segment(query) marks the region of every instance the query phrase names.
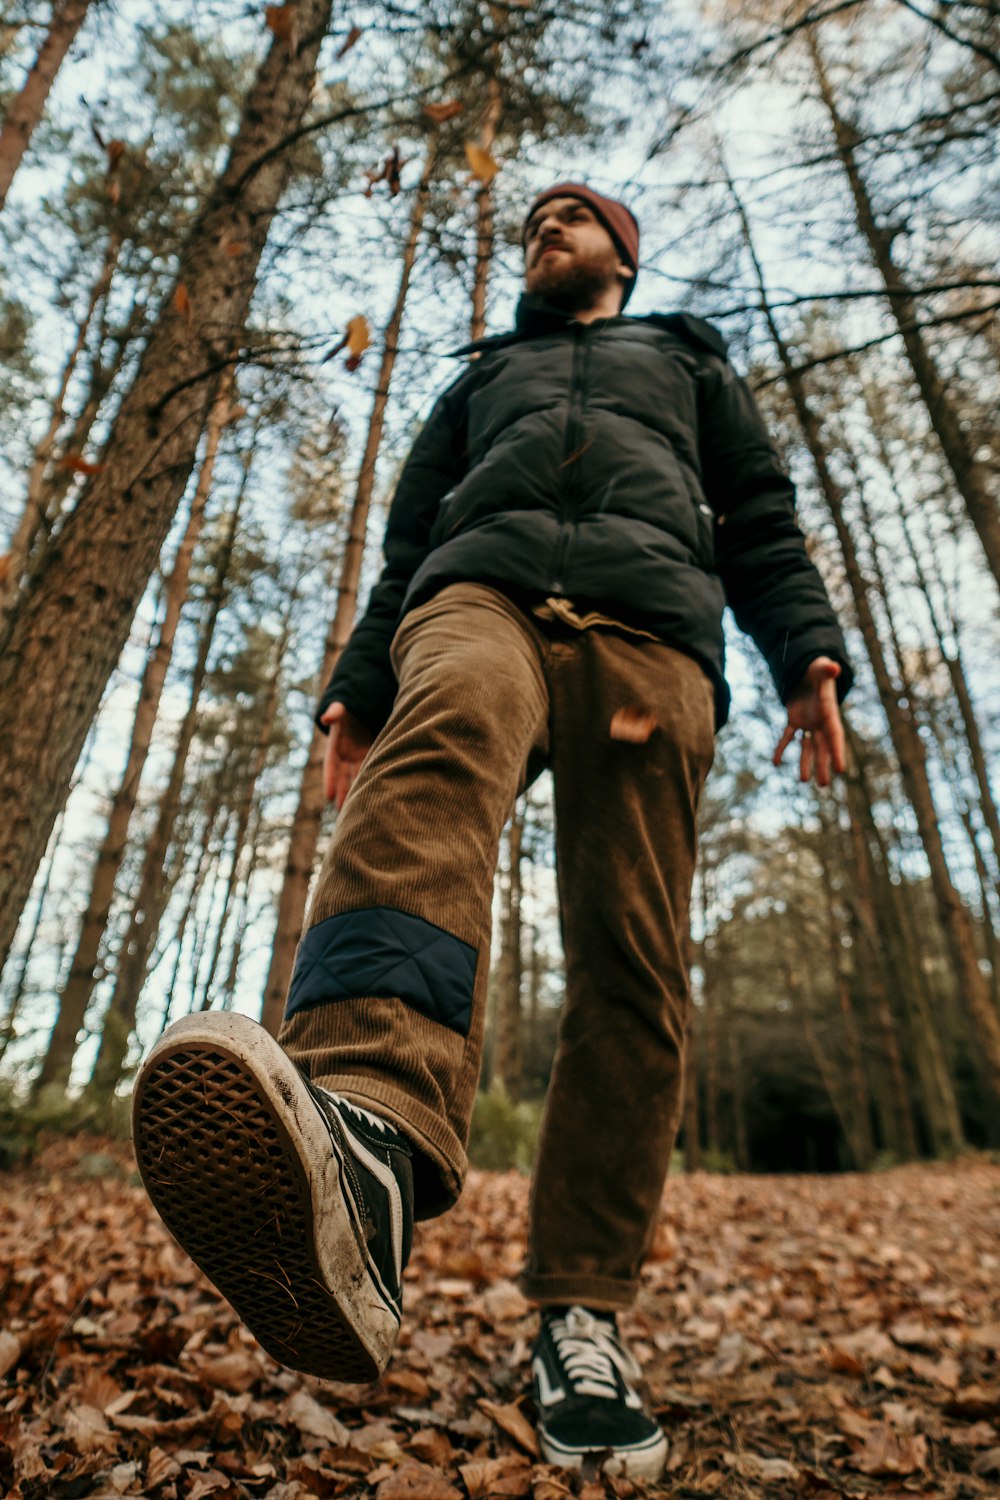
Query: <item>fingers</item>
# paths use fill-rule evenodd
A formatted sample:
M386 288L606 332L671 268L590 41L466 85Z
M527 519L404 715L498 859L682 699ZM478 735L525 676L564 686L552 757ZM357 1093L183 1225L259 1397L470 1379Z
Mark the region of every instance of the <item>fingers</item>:
M799 775L800 782L806 783L810 780L813 763L813 740L810 732L805 731L802 738Z
M786 726L773 756L773 763L776 767L780 764L785 751L792 742L796 732L793 726L790 724Z

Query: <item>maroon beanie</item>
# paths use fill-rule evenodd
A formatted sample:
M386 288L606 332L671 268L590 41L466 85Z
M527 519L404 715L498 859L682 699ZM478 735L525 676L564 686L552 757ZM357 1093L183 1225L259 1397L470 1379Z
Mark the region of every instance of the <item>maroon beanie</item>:
M581 200L589 206L610 234L622 260L634 273L638 272L639 238L639 226L634 216L623 203L600 194L583 183L563 182L550 187L535 198L526 215L522 237L523 242L528 221L541 205L555 198L569 197ZM628 302L635 284L635 273L632 278L624 288L622 307Z

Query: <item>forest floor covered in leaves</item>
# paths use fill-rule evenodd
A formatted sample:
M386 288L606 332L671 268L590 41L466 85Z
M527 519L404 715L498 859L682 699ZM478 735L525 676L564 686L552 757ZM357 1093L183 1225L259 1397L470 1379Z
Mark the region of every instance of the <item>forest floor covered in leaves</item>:
M127 1148L101 1141L49 1140L31 1166L0 1176L0 1492L24 1500L142 1495L161 1500L296 1500L357 1495L372 1500L475 1500L489 1496L598 1500L603 1496L753 1497L996 1496L1000 1488L1000 1165L980 1158L841 1177L695 1176L671 1179L640 1301L623 1323L646 1371L652 1403L672 1441L666 1476L655 1488L564 1473L539 1462L531 1419L528 1352L536 1321L513 1283L523 1255L527 1184L518 1174L473 1173L459 1207L444 1219L418 1228L399 1351L380 1387L332 1386L282 1370L261 1351L166 1233L138 1185Z

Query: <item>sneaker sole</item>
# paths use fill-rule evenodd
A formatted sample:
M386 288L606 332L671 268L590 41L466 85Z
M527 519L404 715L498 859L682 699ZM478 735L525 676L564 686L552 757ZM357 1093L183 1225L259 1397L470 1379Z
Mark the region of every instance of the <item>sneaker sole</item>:
M601 1464L601 1471L609 1475L652 1481L660 1480L664 1470L668 1451L668 1440L662 1432L645 1443L632 1448L613 1450ZM598 1456L598 1451L593 1449L577 1449L563 1446L539 1429L540 1448L546 1461L571 1471L579 1471L588 1457Z
M376 1288L345 1192L343 1159L300 1075L270 1034L246 1016L209 1012L177 1021L153 1050L140 1071L133 1096L133 1139L140 1175L151 1200L174 1238L229 1302L266 1351L279 1363L322 1378L358 1383L376 1380L388 1362L398 1331L398 1314Z

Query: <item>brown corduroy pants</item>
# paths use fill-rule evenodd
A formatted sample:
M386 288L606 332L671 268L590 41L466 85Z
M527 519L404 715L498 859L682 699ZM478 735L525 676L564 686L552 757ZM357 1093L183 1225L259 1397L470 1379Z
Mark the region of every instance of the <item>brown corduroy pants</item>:
M683 1050L690 1001L684 945L696 849L696 809L713 754L714 703L711 682L693 659L667 645L612 629L543 624L490 587L454 584L405 616L391 648L400 688L390 720L374 744L341 812L323 864L298 962L317 930L388 915L459 970L467 959L469 1003L444 1017L368 983L352 993L350 942L330 949L328 991L312 972L309 1003L286 1017L279 1041L316 1081L392 1119L416 1146L416 1216L426 1218L451 1206L462 1186L470 1114L479 1078L488 972L493 880L500 837L531 763L551 765L555 789L557 865L567 993L534 1174L525 1293L540 1303L582 1302L597 1309L629 1305L653 1230L681 1111ZM656 726L643 744L612 737L611 720L623 708L651 716Z

